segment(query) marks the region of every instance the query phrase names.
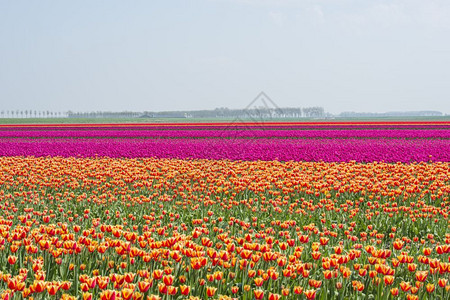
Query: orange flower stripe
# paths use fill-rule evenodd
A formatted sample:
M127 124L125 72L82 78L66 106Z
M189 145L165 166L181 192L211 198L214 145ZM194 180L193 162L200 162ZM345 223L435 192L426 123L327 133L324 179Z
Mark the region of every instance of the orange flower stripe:
M441 298L449 294L450 252L450 164L446 162L412 163L347 163L157 159L30 157L0 157L0 260L0 299L189 299L321 299L330 290L335 290L346 299L371 294L402 299Z

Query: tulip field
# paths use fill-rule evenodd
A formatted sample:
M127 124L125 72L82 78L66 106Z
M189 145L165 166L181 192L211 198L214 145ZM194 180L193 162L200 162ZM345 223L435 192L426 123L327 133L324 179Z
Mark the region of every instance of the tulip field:
M222 123L74 125L0 125L0 299L270 299L450 299L450 122L386 122L246 123L226 124Z

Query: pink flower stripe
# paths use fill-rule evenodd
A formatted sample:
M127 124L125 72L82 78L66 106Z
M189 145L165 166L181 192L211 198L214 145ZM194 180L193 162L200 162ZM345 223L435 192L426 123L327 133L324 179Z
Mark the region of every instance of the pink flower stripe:
M450 140L446 139L358 139L354 138L342 139L319 138L313 139L212 139L125 139L121 138L113 139L87 139L83 138L75 139L70 138L66 139L44 138L40 139L4 138L0 140L0 156L60 156L67 157L72 156L93 157L97 156L138 158L145 157L192 159L196 158L211 159L250 160L311 161L340 162L352 161L363 162L379 161L390 162L424 162L433 161L450 162Z

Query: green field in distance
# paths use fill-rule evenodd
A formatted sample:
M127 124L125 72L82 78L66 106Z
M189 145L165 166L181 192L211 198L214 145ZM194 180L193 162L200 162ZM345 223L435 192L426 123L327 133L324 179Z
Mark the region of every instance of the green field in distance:
M444 116L440 117L381 117L359 118L324 118L320 119L312 118L294 118L252 119L236 119L230 118L226 119L212 118L0 118L0 124L97 124L115 124L138 123L213 123L246 122L330 122L363 121L430 121L450 121L450 116Z

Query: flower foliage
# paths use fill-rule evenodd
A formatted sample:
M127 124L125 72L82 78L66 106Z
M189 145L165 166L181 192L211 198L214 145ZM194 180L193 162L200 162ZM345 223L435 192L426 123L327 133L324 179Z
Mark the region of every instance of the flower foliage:
M24 129L21 137L16 136L19 129L14 127L0 142L0 150L11 154L0 158L0 299L320 299L447 299L450 294L449 274L450 270L450 164L446 158L449 152L446 132L438 132L439 139L430 131L427 138L393 138L415 147L368 156L369 162L327 159L306 161L212 159L190 158L184 147L169 149L183 156L161 158L133 155L147 150L132 147L148 145L136 138L114 140L95 136L95 128L89 141L80 140L67 130L77 132L80 128L63 128L41 140ZM273 142L269 132L263 132L264 137L246 145L257 156L265 152L264 143L290 145L298 142L299 137L290 140L285 136L278 142ZM207 142L205 136L185 139L148 139L161 150L183 144ZM378 162L369 160L377 155L395 153L391 158L427 157L417 162ZM435 145L443 146L432 156L446 153L441 160L429 159L430 148L419 148L419 143ZM116 146L132 154L107 156ZM351 142L374 145L373 140L352 137ZM424 130L415 125L404 125L403 130ZM344 144L348 139L333 138L331 143ZM230 146L222 136L215 145ZM316 155L337 155L324 150ZM101 157L92 156L97 150L106 155ZM285 145L289 155L297 151ZM73 148L82 155L73 157ZM379 136L376 143L385 143ZM370 148L367 155L379 148ZM23 156L11 155L23 151ZM367 131L367 125L358 125ZM85 149L98 149L92 153ZM120 127L109 129L119 131Z

